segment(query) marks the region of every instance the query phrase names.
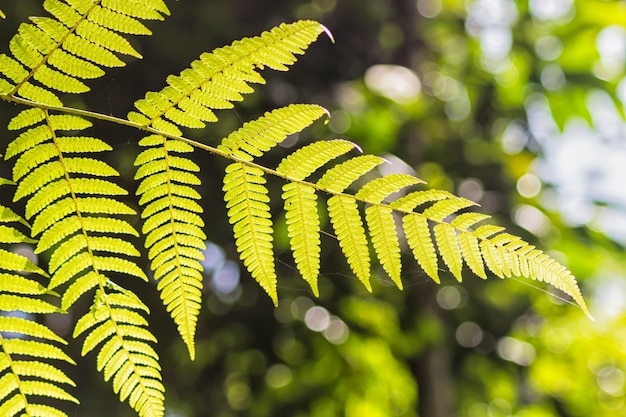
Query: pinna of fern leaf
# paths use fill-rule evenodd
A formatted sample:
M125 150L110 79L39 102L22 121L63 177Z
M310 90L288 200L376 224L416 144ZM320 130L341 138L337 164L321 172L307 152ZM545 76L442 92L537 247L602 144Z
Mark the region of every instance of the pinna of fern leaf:
M105 380L111 380L114 392L118 394L121 401L129 400L129 404L143 417L161 417L164 413L164 388L161 382L160 368L158 364L158 355L148 343L157 341L147 328L147 321L138 311L146 312L147 308L137 297L125 291L121 292L110 289L106 292L102 286L96 292L91 311L83 316L77 321L74 331L74 338L86 332L82 350L83 356L101 345L96 360L98 370L103 372Z
M158 92L150 92L134 104L138 112L130 112L127 117L134 122L160 129L165 127L167 132L179 135L177 126L196 128L203 128L206 122L213 122L218 120L212 110L232 107L232 102L243 100L243 94L248 94L254 91L250 84L266 82L257 70L267 66L276 70L284 70L296 61L295 55L300 54L324 31L329 32L320 23L312 21L299 21L289 24L283 24L269 32L265 32L260 36L238 40L231 45L216 49L210 53L203 53L198 60L193 61L190 68L185 69L177 76L172 75L167 78L168 86Z
M274 263L274 257L272 243L272 223L270 214L268 191L264 185L265 181L262 170L237 162L229 165L226 170L223 189L225 193L224 198L228 212L229 221L233 226L237 249L244 264L253 277L269 295L276 306L278 301L276 289L277 280Z
M81 79L93 79L103 76L104 72L100 66L108 67L123 66L123 62L114 53L126 54L140 58L142 57L122 34L149 35L150 31L138 19L162 20L162 14L169 14L169 10L161 0L153 0L140 2L112 0L98 3L55 0L46 0L43 7L55 17L31 17L32 23L23 23L9 43L12 56L2 55L0 59L5 65L0 65L0 74L7 78L1 80L3 94L18 95L24 98L51 105L62 105L61 101L53 90L68 93L84 93L90 89ZM33 79L41 85L32 84Z
M182 141L170 140L158 135L151 135L142 139L139 144L147 148L139 154L135 161L137 168L135 179L141 180L136 192L140 197L141 215L145 220L142 227L151 267L163 302L177 326L180 334L188 349L191 359L195 356L194 338L196 329L197 317L200 311L203 282L201 261L203 257L206 236L203 231L204 223L200 215L203 210L197 202L201 195L192 187L199 185L200 181L196 174L199 170L198 166L189 159L179 155L192 152L193 148Z
M77 399L68 392L63 385L75 386L74 382L50 360L60 360L72 364L76 363L56 344L67 344L64 340L44 325L23 317L16 317L2 314L0 318L0 378L0 415L11 417L24 412L31 415L40 415L41 410L47 410L48 415L68 417L64 412L50 405L39 404L39 399L45 397L78 403ZM59 296L34 280L21 275L26 272L47 276L47 274L35 265L26 257L0 248L0 311L7 313L18 311L43 314L61 311L58 307L43 299L43 296ZM0 230L0 243L14 243L18 231L11 226L3 226ZM10 209L2 207L0 221L7 223L26 223ZM24 236L23 242L31 241Z

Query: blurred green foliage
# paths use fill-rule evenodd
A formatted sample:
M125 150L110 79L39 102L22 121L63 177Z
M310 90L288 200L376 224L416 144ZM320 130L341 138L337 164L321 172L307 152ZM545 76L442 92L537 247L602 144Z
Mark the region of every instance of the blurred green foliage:
M447 189L477 202L502 225L551 252L579 277L598 322L589 322L579 309L566 303L556 290L531 282L479 280L467 273L462 288L450 276L438 287L416 266L403 272L405 290L401 293L380 277L372 295L366 294L349 272L331 236L326 236L319 300L312 297L287 254L278 254L281 304L276 310L246 275L240 278L230 259L237 259L221 202L219 173L198 155L198 161L215 179L203 185L205 208L216 255L207 269L206 305L199 320L196 362L190 362L165 312L152 311L151 324L160 342L169 417L292 416L549 417L606 417L626 414L626 285L623 246L626 242L624 190L610 187L604 194L593 192L625 172L584 165L592 154L563 152L564 144L595 137L606 146L600 162L624 155L624 111L626 99L626 6L622 0L249 0L213 1L188 0L168 3L173 15L166 22L153 25L154 36L138 45L146 60L132 62L95 83L93 95L74 105L122 116L145 91L160 89L167 74L179 72L201 53L288 20L317 18L333 32L336 43L319 41L288 74L267 74L268 83L231 111L218 114L221 122L201 131L188 132L191 137L213 143L238 126L268 109L291 102L313 102L327 106L333 115L328 126L316 125L285 146L304 143L310 137L344 137L392 162L382 169L416 173L434 188ZM106 388L87 357L75 378L83 401L72 416L129 416L133 413ZM43 14L37 0L3 3L2 39L8 39L24 16ZM138 134L115 126L119 140L113 160L121 172L131 172ZM236 284L224 289L224 276ZM50 324L62 332L62 320Z

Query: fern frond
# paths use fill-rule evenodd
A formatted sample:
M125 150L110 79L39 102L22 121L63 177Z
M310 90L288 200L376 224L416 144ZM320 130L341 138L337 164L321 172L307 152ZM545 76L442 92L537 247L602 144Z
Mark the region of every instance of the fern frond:
M158 356L148 342L157 342L147 328L147 321L139 312L147 312L146 306L136 297L127 292L105 291L100 287L97 291L90 311L77 321L74 331L74 338L86 333L81 355L87 354L101 345L96 359L97 369L103 373L106 381L112 380L113 391L119 395L121 401L128 400L130 405L141 417L161 417L164 413L164 388L161 382L160 369L158 365Z
M356 148L355 144L349 141L336 139L338 140L322 141L314 142L297 150L282 160L277 168L277 172L293 180L300 181L305 179L322 166L332 160Z
M145 206L142 215L146 220L144 227L147 247L162 298L175 321L193 359L196 317L200 308L202 281L200 260L204 237L198 215L203 210L195 201L200 197L190 186L196 184L194 173L197 167L183 158L174 159L169 156L178 151L165 148L176 141L153 138L143 140L142 145L151 147L137 158L137 178L143 179L137 192L141 196L140 204ZM150 92L134 104L138 111L129 113L128 120L176 135L180 134L179 126L198 128L217 119L212 110L232 107L232 102L241 100L244 94L252 92L251 83L265 83L264 79L257 71L265 66L280 70L295 62L295 54L300 54L326 29L317 22L301 21L274 29L258 37L240 40L229 46L203 54L178 76L168 76L167 81L168 86L159 92ZM289 135L300 131L327 112L319 106L305 105L293 105L267 113L262 117L245 125L224 139L218 149L226 155L249 161L269 150ZM271 243L271 223L268 230L252 222L269 219L252 208L244 209L241 201L235 201L229 211L245 210L249 218L231 220L236 231L237 245L244 262L255 278L263 276L262 285L276 303L275 276ZM261 185L242 180L245 184L258 187L245 197L253 199L251 205L258 209L261 201L253 200L267 193ZM317 268L314 262L307 267L307 277L317 276ZM248 236L266 242L248 247Z
M175 125L197 128L204 127L206 122L213 122L217 119L212 110L232 107L232 102L243 100L242 94L252 93L251 83L265 83L258 71L266 66L278 70L284 70L296 61L295 54L301 54L326 29L319 23L312 21L299 21L291 24L283 24L269 32L264 32L261 36L239 40L228 46L203 54L178 76L169 76L167 80L168 86L157 93L151 92L146 94L145 98L137 101L135 106L139 112L129 112L128 119L134 122L166 131L175 135L180 135L180 131Z
M277 303L276 278L272 240L272 224L270 212L268 190L264 185L266 181L263 176L263 171L258 168L248 166L242 163L233 163L227 166L223 189L225 193L224 199L227 205L229 221L233 226L237 249L243 262L253 277L269 295L276 306Z
M16 96L50 105L62 105L55 91L77 93L87 92L89 88L82 80L101 77L104 73L103 67L123 66L124 62L119 59L116 54L124 54L140 58L141 56L124 36L125 34L146 35L152 34L138 19L151 20L161 19L170 12L161 0L153 0L138 2L122 2L118 0L65 0L45 0L44 7L53 17L31 17L32 23L23 23L9 43L12 56L4 55L0 56L0 73L6 78L0 78L0 90L7 99Z
M320 223L317 208L317 196L313 187L298 183L287 183L283 188L283 195L286 221L288 226L288 234L292 251L297 268L316 296L319 296L317 281L320 267Z
M62 288L61 304L64 309L70 308L80 297L95 290L97 295L92 311L81 318L77 324L77 334L87 330L80 327L95 312L106 315L104 320L114 333L92 332L85 342L84 355L105 340L117 340L125 353L117 353L116 359L109 357L102 359L103 363L114 363L122 368L108 368L104 370L107 381L114 374L113 389L143 417L163 415L163 390L158 369L152 366L144 367L142 356L147 355L152 361L157 359L151 348L140 345L137 339L154 340L145 327L145 321L136 320L128 324L137 314L129 311L140 305L135 296L112 283L106 275L113 272L148 280L141 267L125 257L140 255L133 245L121 237L125 235L139 236L131 224L117 217L136 213L129 206L110 197L127 194L122 188L109 181L108 177L117 175L116 171L106 163L91 157L67 157L67 153L85 154L110 150L108 146L98 139L86 136L71 137L59 136L58 131L81 132L92 124L79 117L67 115L51 115L42 109L41 113L27 111L17 116L11 126L15 128L27 128L7 147L7 157L18 157L13 173L17 186L15 199L30 197L26 207L27 217L33 221L32 235L39 237L35 252L51 251L49 269L52 275L48 288ZM118 305L119 294L135 301ZM142 352L133 352L139 345Z
M218 149L222 150L226 155L231 155L239 159L250 161L261 156L290 135L299 132L327 113L325 109L317 105L295 104L269 112L263 116L251 122L247 122L243 127L230 134L227 138L223 139Z
M199 261L203 259L202 252L205 248L204 222L199 215L204 210L196 201L201 197L192 187L201 183L195 173L199 171L199 167L191 160L175 155L192 152L193 148L184 142L167 139L161 136L153 135L140 140L140 145L148 147L136 157L135 163L138 167L135 178L141 180L137 190L143 210L142 215L144 222L142 232L146 237L145 242L157 286L164 304L174 320L192 358L195 356L194 338L198 314L200 310L203 282L202 272L203 268Z
M58 295L49 290L38 282L20 275L25 272L47 275L24 256L0 249L0 269L7 272L0 272L0 376L0 415L10 417L24 413L28 415L44 415L39 412L45 408L47 415L68 417L65 413L50 405L38 404L37 398L45 397L78 403L76 399L61 385L75 386L74 382L62 371L48 361L57 360L75 364L56 344L67 344L64 340L45 326L29 319L2 314L18 311L41 314L60 312L59 308L43 299L44 295ZM0 229L0 243L13 243L17 234L13 227L6 226ZM0 212L5 213L2 217L4 222L13 222L26 223L4 206ZM22 242L29 241L23 238Z
M444 262L448 267L451 272L460 283L462 279L461 270L463 265L460 247L457 240L456 231L453 226L446 223L439 223L434 226L434 234L439 250Z
M363 155L355 157L332 168L326 171L322 177L318 180L317 185L320 189L331 192L337 193L341 193L351 184L359 178L373 169L385 161L382 158L371 155Z
M359 213L357 204L353 198L340 195L332 196L328 201L328 208L331 221L341 248L348 261L351 268L357 277L371 293L370 274L370 259L368 245L364 227Z

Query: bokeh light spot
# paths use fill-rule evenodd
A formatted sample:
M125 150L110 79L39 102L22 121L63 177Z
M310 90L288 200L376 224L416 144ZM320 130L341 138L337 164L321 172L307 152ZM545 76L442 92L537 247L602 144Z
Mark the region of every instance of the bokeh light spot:
M332 112L329 123L330 130L337 134L342 134L349 130L352 123L351 118L349 113L343 110L338 110L333 112Z
M534 17L543 20L560 19L569 13L572 8L573 2L572 0L530 0L529 4L531 13Z
M535 51L540 58L545 61L551 61L557 59L561 54L563 50L563 46L561 40L554 36L543 36L536 40L535 45Z
M498 341L496 351L501 358L522 366L528 366L534 361L536 354L534 347L528 343L511 337L503 337Z
M550 64L545 67L541 72L540 78L543 86L548 90L555 91L561 89L565 84L565 76L561 67L555 64Z
M550 231L550 221L544 213L535 207L522 204L515 207L513 211L513 219L515 223L532 233L538 236L544 236Z
M413 102L419 97L421 90L421 84L419 79L415 73L406 67L395 65L374 65L366 70L365 75L365 84L372 90L392 100L402 104Z
M600 369L596 374L597 383L601 390L610 395L619 396L623 395L624 391L624 385L625 379L623 371L613 366L607 366Z
M304 319L305 324L309 329L317 332L321 332L327 329L330 324L330 316L328 312L325 308L318 306L314 306L307 310Z
M451 310L456 309L461 307L465 304L466 298L466 294L464 293L464 289L456 286L444 286L438 290L436 296L436 300L440 307L447 310Z
M528 142L528 136L525 130L520 126L516 123L511 123L507 127L502 135L501 140L501 145L502 149L506 154L513 155L518 153L522 151L526 146Z
M213 273L211 283L212 287L218 294L228 294L234 291L238 287L240 279L240 272L238 263L231 260L227 260Z
M292 373L289 367L283 364L275 364L268 368L265 377L267 383L270 387L275 388L279 388L283 387L287 385L291 382L292 378Z
M461 182L458 187L458 196L463 197L475 202L479 202L483 198L484 194L484 189L481 181L472 177Z
M344 343L347 339L349 335L349 330L347 325L340 319L336 317L332 317L330 323L327 328L323 330L323 334L326 339L330 342L337 345Z
M460 346L468 348L473 348L479 345L483 339L483 331L477 324L473 322L468 321L459 325L456 330L455 335L456 339Z
M417 0L417 9L419 13L423 16L427 18L431 18L435 17L440 13L442 8L442 4L441 0Z
M519 178L516 185L517 190L519 194L523 197L527 198L531 198L535 197L540 193L541 189L541 181L535 174L527 173Z

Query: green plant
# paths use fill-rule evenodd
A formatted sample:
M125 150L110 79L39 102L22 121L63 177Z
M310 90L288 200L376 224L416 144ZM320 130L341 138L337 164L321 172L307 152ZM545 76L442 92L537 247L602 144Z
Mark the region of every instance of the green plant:
M547 282L566 292L589 314L574 278L568 270L531 245L493 225L478 225L489 216L467 210L475 203L441 190L416 190L423 180L404 174L376 176L373 169L386 161L373 155L358 155L358 146L346 140L317 141L300 148L272 168L257 160L288 136L327 116L326 110L316 105L296 104L274 110L243 126L214 146L185 138L181 128L199 128L218 120L213 110L230 108L256 85L265 82L259 71L266 67L284 72L326 29L314 20L280 25L271 31L204 54L178 75L168 76L166 87L135 102L136 110L125 119L64 106L61 94L79 94L90 90L84 81L105 75L104 68L123 66L121 55L141 57L124 36L128 34L151 34L141 20L161 19L170 12L161 0L44 0L44 7L53 17L32 17L9 42L10 54L0 55L0 98L26 108L10 121L8 129L20 133L6 147L5 159L12 162L13 201L25 203L23 213L16 214L20 205L2 210L2 220L28 230L29 237L12 225L0 229L3 244L30 243L49 260L44 271L22 256L3 250L0 267L8 272L0 277L0 310L39 313L67 311L82 297L92 296L90 310L80 313L74 328L74 337L83 336L82 355L97 350L97 365L122 401L127 400L140 416L162 416L164 395L158 356L152 346L155 341L145 318L149 310L138 294L120 285L119 274L149 280L137 261L131 259L141 254L131 241L141 235L161 297L193 359L196 324L201 305L202 255L206 239L198 190L200 167L183 155L197 149L229 161L222 185L239 255L248 270L276 305L278 301L272 239L273 230L267 176L283 182L284 208L295 265L316 296L321 253L318 197L327 196L328 212L337 240L354 274L370 292L370 240L379 263L401 289L400 236L393 216L401 218L402 229L415 260L434 281L439 282L438 271L443 265L461 282L463 265L482 278L487 278L487 270L500 277L522 276ZM58 358L72 362L52 341L63 342L44 327L26 319L2 316L0 331L20 334L38 341L2 334L0 415L65 415L58 407L36 403L39 396L76 401L62 386L73 382L49 361ZM140 233L128 220L136 212L118 197L129 193L111 179L119 174L98 155L111 149L108 142L88 135L93 118L145 131L135 163L138 203L141 208ZM23 277L35 272L41 280Z

